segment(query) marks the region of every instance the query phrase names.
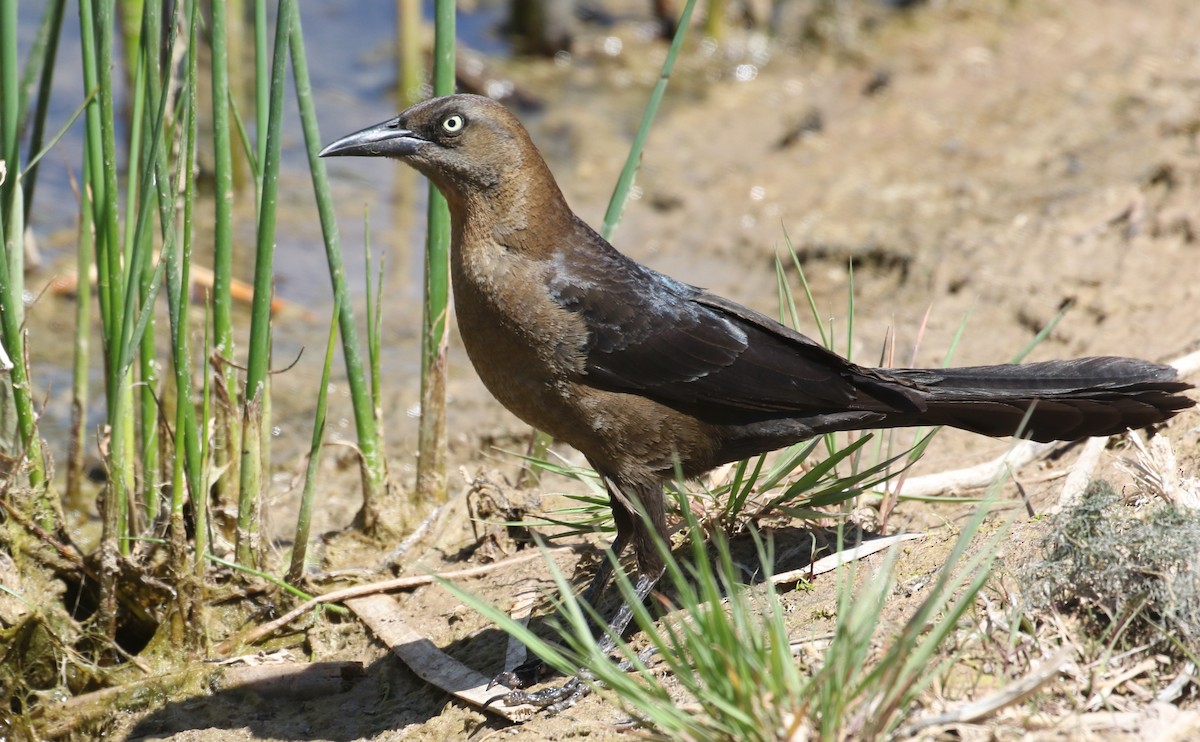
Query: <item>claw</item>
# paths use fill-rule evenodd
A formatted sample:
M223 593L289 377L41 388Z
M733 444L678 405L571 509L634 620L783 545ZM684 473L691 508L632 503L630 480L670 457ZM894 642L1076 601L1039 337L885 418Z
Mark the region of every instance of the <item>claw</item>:
M532 692L517 690L510 692L502 698L506 706L529 705L541 708L552 714L571 708L590 693L591 689L580 676L576 676L560 686Z
M540 681L546 668L545 664L540 659L532 659L510 670L502 672L494 676L486 688L490 689L498 685L502 685L512 689L522 689L530 687Z
M509 682L515 682L515 678L511 672L506 671L498 674L491 679L485 689L486 690L490 690L497 686L502 685L506 687L512 687Z

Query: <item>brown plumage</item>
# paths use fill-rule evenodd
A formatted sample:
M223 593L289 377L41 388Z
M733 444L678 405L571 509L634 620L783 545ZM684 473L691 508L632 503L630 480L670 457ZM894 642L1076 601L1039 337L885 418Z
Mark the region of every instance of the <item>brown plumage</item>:
M1016 434L1032 405L1023 434L1040 441L1108 435L1161 422L1192 403L1172 368L1140 360L1110 357L951 369L870 369L853 364L785 326L733 302L669 278L624 256L574 215L524 127L501 105L479 96L456 95L420 103L391 120L333 142L321 155L392 156L428 176L449 201L452 221L451 267L457 323L469 357L489 391L516 416L580 450L605 480L617 525L615 552L632 543L639 563L638 591L644 598L664 569L639 512L665 537L663 484L674 476L676 461L689 478L722 464L830 431L924 425L947 425L994 436ZM569 696L559 692L510 695L513 701L558 702ZM603 567L587 593L596 598L608 576ZM612 622L619 632L629 620L624 608Z

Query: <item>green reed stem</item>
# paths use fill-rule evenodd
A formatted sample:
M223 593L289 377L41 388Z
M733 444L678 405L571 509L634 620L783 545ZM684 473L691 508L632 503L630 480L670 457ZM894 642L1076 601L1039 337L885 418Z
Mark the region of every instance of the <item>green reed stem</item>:
M210 541L208 525L209 499L209 467L205 465L210 459L210 435L199 435L200 451L198 458L202 465L197 480L198 484L192 492L194 526L193 547L195 561L193 567L195 576L203 576L205 569L205 561L203 556L208 550ZM212 374L203 373L201 420L207 421L213 420L211 400ZM205 307L204 336L203 348L210 348L210 311L211 301L206 296Z
M172 250L164 257L167 262L168 311L172 336L172 357L176 395L175 462L175 481L171 509L171 520L174 543L183 544L183 506L186 492L190 492L194 501L199 495L203 465L200 448L199 429L195 414L192 384L191 354L187 321L189 300L190 274L194 233L195 178L190 177L194 167L197 115L198 4L194 4L190 16L187 69L185 88L185 109L186 113L179 179L183 184L183 198L182 251Z
M135 120L148 126L150 137L140 139L141 146L131 146L131 161L131 173L140 164L139 179L135 186L131 179L129 191L137 194L136 221L130 238L130 222L126 221L127 252L120 348L119 371L126 378L135 359L140 362L143 395L146 400L146 386L157 380L157 371L153 369L154 355L153 345L147 352L145 337L153 335L154 306L166 267L175 257L174 200L168 163L168 148L165 142L168 98L160 70L157 43L161 26L157 9L146 3L143 19L146 33L138 36L153 41L154 50L141 49L136 96L146 101L135 106ZM157 437L158 422L157 395L151 394L141 407L143 442L143 500L148 526L158 511L159 472ZM157 198L162 241L162 259L154 266L151 224L155 194ZM179 22L172 23L165 53L173 56ZM129 450L133 450L132 429L129 425ZM182 12L182 5L176 5L176 12ZM151 367L149 377L144 370ZM147 406L153 414L146 415ZM145 114L136 115L140 108Z
M0 122L0 159L6 160L8 173L3 190L5 200L0 206L6 222L10 220L12 190L19 174L18 159L18 145L21 83L18 75L19 69L17 50L17 0L0 0L0 53Z
M0 132L0 159L5 160L6 174L0 190L0 243L5 247L0 259L0 338L14 366L0 383L11 388L16 413L19 445L30 467L29 480L34 489L40 490L47 484L45 464L36 431L36 414L26 366L25 344L23 334L24 302L24 195L20 168L19 147L20 112L19 108L20 88L17 59L17 0L0 0ZM46 510L45 504L29 503L38 522L47 527L54 523L54 509Z
M211 95L214 169L213 300L213 354L230 402L217 407L215 465L221 473L217 483L222 499L227 502L237 501L239 481L237 447L242 438L240 417L236 409L236 397L238 386L238 369L234 362L234 338L230 287L232 283L234 173L231 142L229 52L226 2L218 2L211 5Z
M265 412L267 375L270 357L270 313L273 288L273 268L276 210L281 152L283 101L289 43L296 6L295 0L279 0L274 50L270 79L270 92L265 141L260 147L262 170L262 191L259 207L254 289L245 392L236 551L238 561L246 565L257 565L260 548L259 525L265 475L262 458L265 453L264 435L268 425Z
M424 57L421 40L421 31L422 21L420 0L396 0L397 35L397 59L399 63L398 80L400 108L407 108L420 100Z
M361 454L365 525L371 529L380 510L380 499L386 495L386 473L382 442L377 432L373 400L361 354L354 315L343 268L343 260L334 207L324 162L317 156L322 144L308 69L300 16L298 11L293 17L294 26L290 38L292 64L299 111L305 138L310 170L324 241L328 267L336 303L339 308L338 317L347 377L355 419L359 450Z
M22 101L20 105L22 120L26 116L27 104L24 98L25 91L31 87L34 76L39 79L37 103L32 122L29 153L32 158L42 147L59 41L65 13L66 0L52 0L47 7L27 69L26 81L22 85ZM29 222L35 190L38 168L32 161L21 175L25 195L25 222Z
M138 337L138 374L140 382L137 404L139 413L142 502L148 527L158 511L158 494L160 487L158 420L158 373L155 365L156 347L152 315L147 330ZM150 112L158 109L158 93L161 77L159 49L161 34L161 2L146 2L143 6L142 30L139 37L143 42L140 49L135 100L142 111L134 110L134 128L141 122L149 123L143 108L148 103ZM152 290L153 264L152 231L147 228L136 235L141 242L141 260L136 263L137 279L137 295L140 302L145 302ZM140 149L148 170L152 163L156 170L164 172L165 148L145 146ZM134 183L131 178L128 187L127 203L131 209L135 203L152 198L152 193L134 190ZM157 183L160 193L169 186L169 181ZM139 152L139 146L131 143L130 152ZM131 220L126 220L127 235ZM168 222L161 220L165 231Z
M79 0L83 73L86 89L98 88L98 97L88 106L86 131L96 234L95 254L97 273L97 291L100 305L108 426L108 481L98 504L102 523L99 626L105 637L115 635L117 552L126 546L127 528L126 515L131 477L124 432L125 404L117 361L120 333L118 328L121 285L121 261L117 211L117 185L113 117L114 107L111 77L113 8L111 0L99 0L99 9L94 8L92 0Z
M448 204L432 182L429 187L422 332L421 413L418 436L418 450L416 494L418 501L427 503L444 501L446 493L445 453L446 441L445 393L447 336L446 324L449 289L449 262L450 220ZM434 96L452 95L455 88L455 4L447 0L438 0L435 4L435 36L433 74Z
M96 202L100 208L103 237L99 240L96 253L99 266L99 290L107 295L107 302L102 302L105 348L109 435L109 492L105 503L112 509L115 529L112 535L122 553L129 553L129 498L134 482L132 389L128 382L127 366L123 361L125 338L132 336L126 323L125 266L133 264L122 254L119 224L119 199L115 136L115 94L111 73L113 66L113 32L115 20L113 0L99 0L93 28L88 31L95 34L96 68L99 73L100 140L102 161L94 174L103 182L103 199Z
M82 511L84 507L83 499L84 459L88 428L87 410L89 397L92 284L89 277L93 256L94 228L90 191L88 187L90 166L85 147L85 154L83 164L83 187L80 193L80 224L76 250L76 273L75 322L72 376L72 415L67 467L66 501L72 505L72 509Z
M367 340L371 380L372 400L378 433L382 440L381 373L381 354L382 300L384 269L384 259L381 254L378 271L373 270L371 255L370 227L369 218L364 214L365 293L368 322ZM374 293L372 289L372 280L373 276L375 281Z
M271 71L269 63L267 0L255 0L254 10L255 14L255 111L256 139L257 145L254 158L258 164L255 172L256 192L256 203L261 208L263 180L263 166L266 157L271 95L270 90Z
M705 35L713 39L719 39L723 37L724 33L724 9L725 5L724 0L708 0L706 17L705 22Z

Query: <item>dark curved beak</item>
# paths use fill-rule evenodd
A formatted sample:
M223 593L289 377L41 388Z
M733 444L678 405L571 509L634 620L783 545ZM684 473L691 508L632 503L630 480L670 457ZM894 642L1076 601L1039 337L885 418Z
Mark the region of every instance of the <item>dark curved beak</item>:
M336 156L374 156L403 157L414 154L427 141L401 126L399 118L395 118L338 139L320 151L319 157Z

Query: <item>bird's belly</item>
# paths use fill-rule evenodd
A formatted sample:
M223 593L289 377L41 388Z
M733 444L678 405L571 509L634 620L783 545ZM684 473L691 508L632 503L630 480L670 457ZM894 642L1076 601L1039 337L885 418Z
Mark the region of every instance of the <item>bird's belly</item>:
M540 429L557 435L564 415L571 412L563 393L563 380L536 360L529 347L523 348L494 335L472 342L467 332L462 333L467 352L477 373L487 389L505 408L524 421Z
M610 471L628 471L632 468L669 475L678 460L689 476L706 470L712 466L715 434L709 427L684 414L637 395L597 389L588 385L585 377L565 370L561 364L549 363L519 335L500 332L494 327L487 333L473 333L469 328L459 328L469 357L488 391L507 409L528 424L579 450L597 467ZM542 350L550 346L550 338L540 342Z

